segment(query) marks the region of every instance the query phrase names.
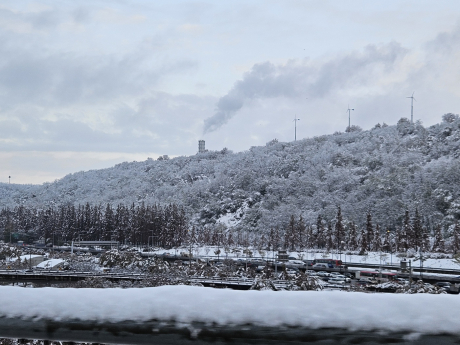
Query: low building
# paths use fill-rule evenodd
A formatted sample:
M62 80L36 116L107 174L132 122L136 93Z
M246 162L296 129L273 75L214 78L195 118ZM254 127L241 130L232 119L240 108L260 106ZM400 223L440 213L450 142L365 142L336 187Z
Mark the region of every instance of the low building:
M61 259L49 259L38 264L35 268L40 269L45 269L56 270L63 269L67 264L65 260Z
M20 260L21 263L28 263L31 265L31 266L35 266L39 264L45 260L44 256L42 255L23 255L18 258L11 258L10 262L16 262L14 261ZM29 263L29 260L32 261Z

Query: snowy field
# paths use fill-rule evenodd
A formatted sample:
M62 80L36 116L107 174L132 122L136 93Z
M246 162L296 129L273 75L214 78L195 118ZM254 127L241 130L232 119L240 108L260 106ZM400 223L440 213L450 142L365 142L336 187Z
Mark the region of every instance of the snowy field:
M434 295L422 294L410 295L388 294L374 294L331 291L289 292L257 291L240 291L184 286L163 286L154 288L132 289L71 289L47 288L27 289L16 287L0 287L0 316L10 318L33 319L43 319L59 321L72 320L93 320L97 322L118 322L129 320L141 322L150 320L169 321L185 324L195 321L207 324L230 325L252 324L258 326L297 326L316 329L333 327L351 330L378 330L390 332L412 332L424 334L437 334L441 333L460 334L460 324L458 320L458 311L460 307L460 297L456 295Z

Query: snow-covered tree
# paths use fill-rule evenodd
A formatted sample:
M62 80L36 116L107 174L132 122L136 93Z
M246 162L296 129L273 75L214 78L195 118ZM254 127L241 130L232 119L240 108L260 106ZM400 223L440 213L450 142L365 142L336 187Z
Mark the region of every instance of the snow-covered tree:
M432 251L437 252L441 252L441 253L445 252L445 248L444 239L442 233L442 227L440 224L436 226L435 231L434 241L432 249Z
M373 248L374 240L374 231L372 221L372 216L370 212L367 213L366 222L366 240L367 246L366 250L369 251L375 249Z
M335 222L335 237L336 247L339 251L343 248L342 242L345 242L345 232L343 224L343 219L340 206L338 208L336 217Z

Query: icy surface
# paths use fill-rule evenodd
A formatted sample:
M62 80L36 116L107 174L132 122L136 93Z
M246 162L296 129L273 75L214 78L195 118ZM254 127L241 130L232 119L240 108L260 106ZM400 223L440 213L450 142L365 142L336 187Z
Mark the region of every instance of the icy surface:
M460 334L460 325L457 314L460 307L460 299L458 295L409 295L373 294L342 292L302 292L240 291L184 286L165 286L161 287L136 289L71 289L47 288L27 289L16 287L0 287L0 317L41 318L56 320L74 319L117 322L126 320L145 321L152 319L185 323L195 321L225 325L243 324L248 323L261 326L299 326L311 328L333 327L360 330L376 329L386 331L405 331L425 333L453 333Z

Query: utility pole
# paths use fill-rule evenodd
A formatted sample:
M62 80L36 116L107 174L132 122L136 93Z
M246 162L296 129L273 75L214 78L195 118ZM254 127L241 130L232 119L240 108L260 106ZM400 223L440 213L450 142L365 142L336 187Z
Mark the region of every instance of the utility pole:
M405 98L410 98L411 100L411 125L413 122L413 102L415 98L414 97L414 93L416 92L413 92L412 96L408 97Z
M293 120L295 123L295 142L296 140L296 122L300 120L301 119L299 119L295 117L295 119Z
M348 108L347 110L349 117L348 131L350 131L351 125L351 118L350 114L352 110L354 111L354 109L351 109L350 110L349 106L348 104Z

